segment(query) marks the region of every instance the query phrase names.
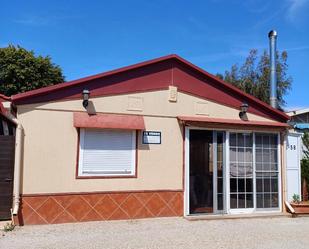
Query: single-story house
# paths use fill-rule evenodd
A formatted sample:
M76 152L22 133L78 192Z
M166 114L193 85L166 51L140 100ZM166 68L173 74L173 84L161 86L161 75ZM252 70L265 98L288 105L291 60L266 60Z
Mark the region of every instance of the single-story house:
M189 216L198 214L227 216L237 214L278 213L285 212L284 203L286 199L285 166L285 139L290 116L245 93L176 55L170 55L156 59L96 75L11 96L12 104L15 108L17 121L23 132L23 151L20 161L20 179L15 179L20 190L15 193L15 208L13 213L20 224L40 224L100 220L130 219L172 216Z

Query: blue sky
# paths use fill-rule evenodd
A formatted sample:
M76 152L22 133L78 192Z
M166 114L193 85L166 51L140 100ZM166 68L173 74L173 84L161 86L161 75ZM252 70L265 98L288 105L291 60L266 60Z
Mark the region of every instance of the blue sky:
M309 77L308 73L309 63L309 0L283 0L279 1L243 0L232 0L228 1L218 0L205 1L159 0L148 1L144 0L110 1L62 1L58 0L48 1L2 1L0 23L0 47L10 44L18 44L39 54L51 56L54 62L62 67L67 81L128 65L172 53L176 53L211 73L223 72L235 63L242 63L250 48L268 49L268 41L267 34L269 30L274 29L278 30L278 50L288 50L289 74L294 78L293 89L286 98L287 102L287 108L296 108L309 107Z

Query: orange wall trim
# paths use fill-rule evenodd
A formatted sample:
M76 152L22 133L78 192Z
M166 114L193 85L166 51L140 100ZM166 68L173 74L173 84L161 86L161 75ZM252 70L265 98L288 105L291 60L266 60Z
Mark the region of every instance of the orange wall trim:
M107 220L120 220L159 217L183 216L183 191L160 191L145 191L135 192L137 191L128 192L92 193L48 195L34 195L22 196L21 209L18 222L20 225L37 224L51 224L77 222Z

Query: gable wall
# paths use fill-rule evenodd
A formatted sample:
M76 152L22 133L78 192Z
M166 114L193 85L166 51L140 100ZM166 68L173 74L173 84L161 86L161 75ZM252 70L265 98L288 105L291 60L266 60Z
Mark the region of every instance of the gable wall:
M166 90L170 86L177 86L179 91L190 94L238 109L244 102L248 103L250 107L249 112L266 118L275 119L280 122L285 122L287 118L279 112L267 106L260 101L251 97L251 96L242 92L228 83L224 83L205 72L186 62L174 58L167 60L159 61L155 63L145 65L127 70L116 70L116 72L108 72L104 74L66 83L24 93L12 97L14 103L18 105L22 105L34 103L43 103L47 102L80 99L83 90L88 89L91 93L92 97L112 96L122 94L131 94L139 92Z

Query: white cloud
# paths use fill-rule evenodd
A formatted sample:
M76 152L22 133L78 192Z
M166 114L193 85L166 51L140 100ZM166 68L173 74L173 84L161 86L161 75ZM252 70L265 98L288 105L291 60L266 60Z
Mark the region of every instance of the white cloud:
M49 24L49 20L46 18L44 18L36 16L30 16L28 17L22 18L14 20L15 23L30 26L44 26Z
M63 15L59 14L61 15L30 15L24 16L20 18L13 20L15 23L27 26L45 26L50 25L57 24L62 21L71 19L76 18L78 18L78 16Z
M300 110L308 108L309 107L303 106L292 106L284 108L286 112L288 112Z
M300 13L307 4L308 6L309 0L287 0L289 5L287 11L287 17L289 21L294 22L296 21L299 16Z
M284 49L287 51L297 51L308 50L309 48L309 46L300 46L296 47L293 47Z

